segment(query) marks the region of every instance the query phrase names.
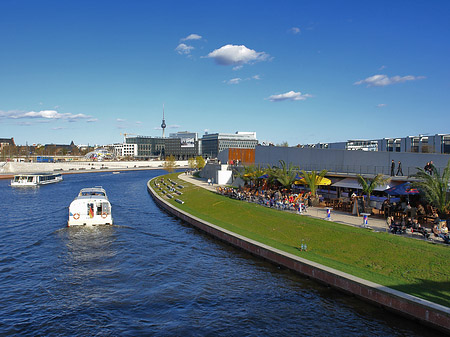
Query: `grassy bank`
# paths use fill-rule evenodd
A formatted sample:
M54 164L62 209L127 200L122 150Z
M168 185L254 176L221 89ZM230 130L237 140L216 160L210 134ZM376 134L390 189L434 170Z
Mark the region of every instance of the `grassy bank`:
M211 192L178 179L177 173L167 176L185 186L180 197L185 202L182 206L171 199L165 198L179 208L191 214L241 235L301 257L415 296L450 307L450 247L419 240L349 226L275 210L254 204L235 200ZM298 250L302 241L308 245L308 252Z

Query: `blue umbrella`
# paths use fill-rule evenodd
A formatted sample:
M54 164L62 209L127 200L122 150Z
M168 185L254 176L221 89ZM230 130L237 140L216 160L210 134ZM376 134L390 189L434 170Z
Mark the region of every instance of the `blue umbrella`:
M260 179L266 179L270 176L267 174L265 174L259 177L257 178Z
M409 182L405 182L405 183L395 186L385 190L384 192L385 192L390 195L397 195L397 196L401 195L405 195L418 194L420 193L418 189L414 188L411 187L411 183Z

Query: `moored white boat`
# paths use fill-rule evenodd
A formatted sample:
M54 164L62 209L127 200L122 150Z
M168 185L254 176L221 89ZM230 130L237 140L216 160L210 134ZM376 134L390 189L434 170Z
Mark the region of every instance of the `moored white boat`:
M34 186L45 185L59 182L63 180L63 179L61 174L43 173L33 173L31 174L23 174L15 175L11 182L11 186L18 187Z
M81 190L76 198L71 203L69 207L69 213L68 226L89 225L112 225L113 221L111 211L111 205L105 191L102 187L97 186L92 188L85 188Z

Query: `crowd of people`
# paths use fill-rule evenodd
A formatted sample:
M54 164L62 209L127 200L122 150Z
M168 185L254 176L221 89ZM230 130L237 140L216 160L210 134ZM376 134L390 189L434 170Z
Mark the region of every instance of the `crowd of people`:
M304 193L290 193L286 191L274 190L260 190L256 188L241 187L237 189L228 187L222 187L218 186L217 192L228 197L239 200L256 203L268 207L275 208L281 210L287 210L301 212L306 212L308 207L312 206L311 194L310 192Z
M446 244L450 244L450 240L449 233L446 221L441 221L437 213L433 215L435 219L433 223L433 227L431 231L424 227L420 224L418 219L404 215L402 217L397 219L393 216L388 216L386 221L390 231L394 234L405 234L408 230L412 233L416 232L424 236L427 240L432 234L436 237L441 238Z
M245 187L235 188L218 186L216 190L220 194L235 199L255 203L280 210L294 211L300 213L307 212L307 208L312 206L311 192L301 193L295 193L284 190L259 189L255 187ZM432 235L441 238L445 243L450 244L450 240L447 226L444 221L440 221L439 217L435 211L432 215L434 219L434 226L432 230L427 229L419 223L419 219L426 214L424 207L419 203L413 208L408 202L405 207L401 207L400 203L398 204L401 215L396 217L390 214L390 210L394 210L397 205L392 205L386 200L384 208L387 224L391 233L395 234L414 233L418 233L427 239ZM412 208L413 209L417 212L411 213Z

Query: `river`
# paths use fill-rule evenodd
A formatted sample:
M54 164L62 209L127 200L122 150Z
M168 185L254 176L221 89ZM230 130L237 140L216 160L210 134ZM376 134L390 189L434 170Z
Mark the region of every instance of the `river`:
M141 335L166 336L439 336L438 332L282 269L215 240L170 216L156 206L146 189L146 181L165 172L158 170L130 171L115 174L105 172L65 175L63 182L35 188L11 188L8 180L0 180L0 335L43 336L95 335L106 336L132 336ZM69 205L82 187L104 186L110 199L115 225L89 228L66 228Z

